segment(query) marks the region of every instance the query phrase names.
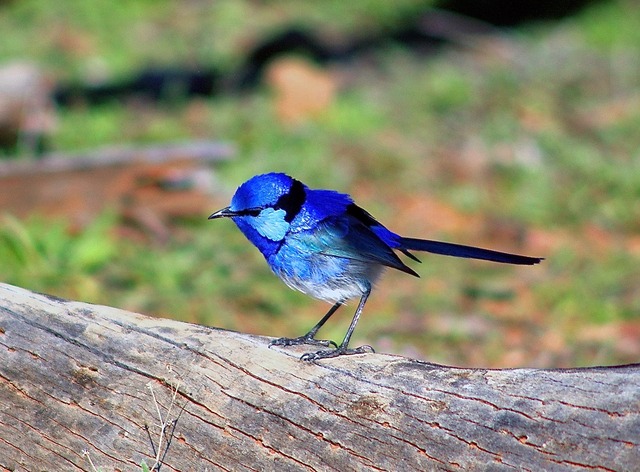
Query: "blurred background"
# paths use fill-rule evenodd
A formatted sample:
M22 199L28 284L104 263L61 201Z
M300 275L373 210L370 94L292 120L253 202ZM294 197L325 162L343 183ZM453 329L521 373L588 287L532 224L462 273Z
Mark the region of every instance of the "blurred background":
M371 344L380 352L396 353L443 364L479 367L562 367L637 362L640 356L640 9L634 0L532 2L404 0L393 2L369 0L302 2L287 0L92 1L0 0L0 281L45 293L195 323L277 337L303 335L330 307L289 289L271 274L262 257L229 221L207 221L208 214L226 205L238 185L256 173L284 170L313 187L333 188L348 193L392 230L408 236L446 240L547 258L539 267L516 267L423 254L419 280L390 270L375 288L351 344ZM340 342L355 309L354 303L336 315L320 335Z

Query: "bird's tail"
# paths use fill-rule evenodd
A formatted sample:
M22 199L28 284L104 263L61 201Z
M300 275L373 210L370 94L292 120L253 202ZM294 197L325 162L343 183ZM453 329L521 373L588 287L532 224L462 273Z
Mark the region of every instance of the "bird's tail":
M537 264L545 258L531 257L507 253L486 249L458 244L429 240L402 237L400 241L400 245L399 249L411 257L413 256L405 251L411 250L431 252L432 253L457 257L479 259L503 263L526 265L530 265Z

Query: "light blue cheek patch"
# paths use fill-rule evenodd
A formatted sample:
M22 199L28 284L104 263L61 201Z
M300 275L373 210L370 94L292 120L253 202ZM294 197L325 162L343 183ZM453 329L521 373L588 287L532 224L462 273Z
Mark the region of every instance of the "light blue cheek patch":
M254 218L253 225L260 235L273 241L279 241L283 239L290 227L289 223L285 221L286 211L282 209L276 210L272 208L269 208L262 210L258 216Z

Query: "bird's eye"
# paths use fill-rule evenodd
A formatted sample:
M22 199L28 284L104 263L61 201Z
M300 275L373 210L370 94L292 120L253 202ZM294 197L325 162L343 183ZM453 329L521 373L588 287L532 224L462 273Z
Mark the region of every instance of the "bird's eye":
M250 216L255 217L259 215L262 210L263 209L257 208L248 208L250 209L241 210L237 212L238 217L239 216Z

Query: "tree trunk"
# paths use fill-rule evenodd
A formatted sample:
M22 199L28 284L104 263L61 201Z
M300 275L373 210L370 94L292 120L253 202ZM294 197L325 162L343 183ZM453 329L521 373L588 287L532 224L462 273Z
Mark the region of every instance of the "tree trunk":
M298 358L309 346L269 349L267 338L144 316L112 308L62 300L0 283L0 468L13 471L138 470L143 459L149 467L162 463L161 471L250 470L393 470L565 470L590 469L627 471L640 469L640 365L553 370L531 369L490 370L453 368L384 354L353 355L306 364Z

